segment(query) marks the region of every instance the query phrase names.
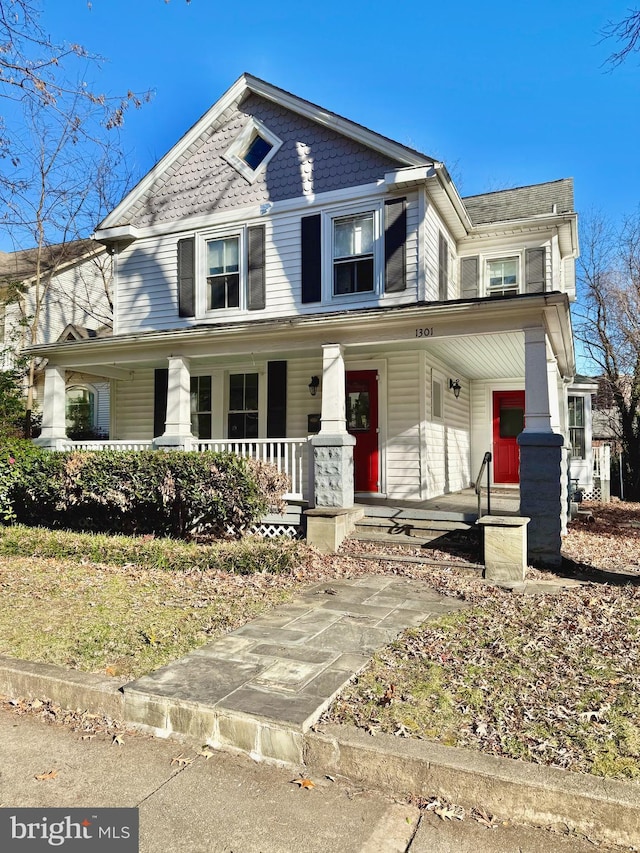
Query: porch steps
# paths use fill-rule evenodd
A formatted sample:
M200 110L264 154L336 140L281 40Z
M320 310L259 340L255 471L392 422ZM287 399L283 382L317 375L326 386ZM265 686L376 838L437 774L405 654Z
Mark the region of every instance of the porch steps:
M381 506L364 506L365 514L356 524L355 529L350 538L362 541L373 541L398 545L403 544L414 547L429 543L443 536L450 538L465 538L475 527L476 515L472 513L415 509L403 509Z

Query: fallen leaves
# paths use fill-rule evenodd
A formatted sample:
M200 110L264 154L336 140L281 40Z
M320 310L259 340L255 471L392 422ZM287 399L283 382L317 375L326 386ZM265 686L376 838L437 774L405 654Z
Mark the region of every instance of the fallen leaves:
M190 765L195 761L195 757L185 757L183 752L179 754L179 755L171 759L170 765L172 766L175 764L182 768Z
M421 737L455 746L475 748L487 753L616 778L640 778L640 600L640 586L585 583L551 593L526 597L476 583L473 595L475 607L410 630L374 657L373 661L339 697L321 720L354 723L372 736L383 732L402 737Z
M54 769L40 774L35 775L34 778L38 781L49 781L57 778L59 771Z
M315 783L309 778L300 777L300 778L292 780L290 784L297 784L301 790L302 789L310 790L315 787Z

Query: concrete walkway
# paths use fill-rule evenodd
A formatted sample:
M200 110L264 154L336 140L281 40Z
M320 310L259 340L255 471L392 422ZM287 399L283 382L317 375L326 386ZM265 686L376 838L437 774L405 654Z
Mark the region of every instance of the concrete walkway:
M401 631L464 606L460 600L440 596L423 583L390 577L373 576L359 579L316 584L290 604L278 607L272 612L154 672L124 686L124 716L127 721L163 738L176 733L219 747L234 747L256 758L268 758L299 765L303 759L303 734L315 723L337 693L366 665L373 653L394 639Z

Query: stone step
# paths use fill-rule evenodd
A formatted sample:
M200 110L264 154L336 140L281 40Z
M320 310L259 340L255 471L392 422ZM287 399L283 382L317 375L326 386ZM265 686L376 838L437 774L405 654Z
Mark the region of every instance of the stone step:
M473 526L463 520L421 519L408 517L404 518L390 518L366 516L356 522L356 528L361 531L382 532L390 533L394 535L423 536L430 536L434 534L440 534L456 530L467 531Z

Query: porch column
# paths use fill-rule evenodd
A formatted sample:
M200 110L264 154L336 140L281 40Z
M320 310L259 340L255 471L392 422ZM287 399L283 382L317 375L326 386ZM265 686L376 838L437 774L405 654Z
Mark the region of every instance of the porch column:
M172 447L178 449L190 449L193 436L191 432L190 391L190 360L182 356L170 356L168 362L167 407L164 433L160 437L155 439L155 445L159 447Z
M525 328L525 429L517 438L520 449L520 515L531 518L528 530L528 559L530 563L555 567L561 564L561 537L566 496L562 488L563 447L564 439L561 434L553 432L551 416L549 370L547 360L546 335L543 327Z
M315 509L307 511L307 540L324 552L335 552L342 540L353 528L357 516L363 512L354 508L354 484L353 451L356 439L348 433L346 427L345 395L346 391L344 352L342 345L333 343L323 345L323 360L321 426L320 432L311 438L314 461L314 493Z
M41 433L39 437L33 440L39 446L55 450L63 449L69 445L66 438L66 399L65 395L66 387L65 383L66 373L65 368L50 365L45 368L44 376L43 413Z

